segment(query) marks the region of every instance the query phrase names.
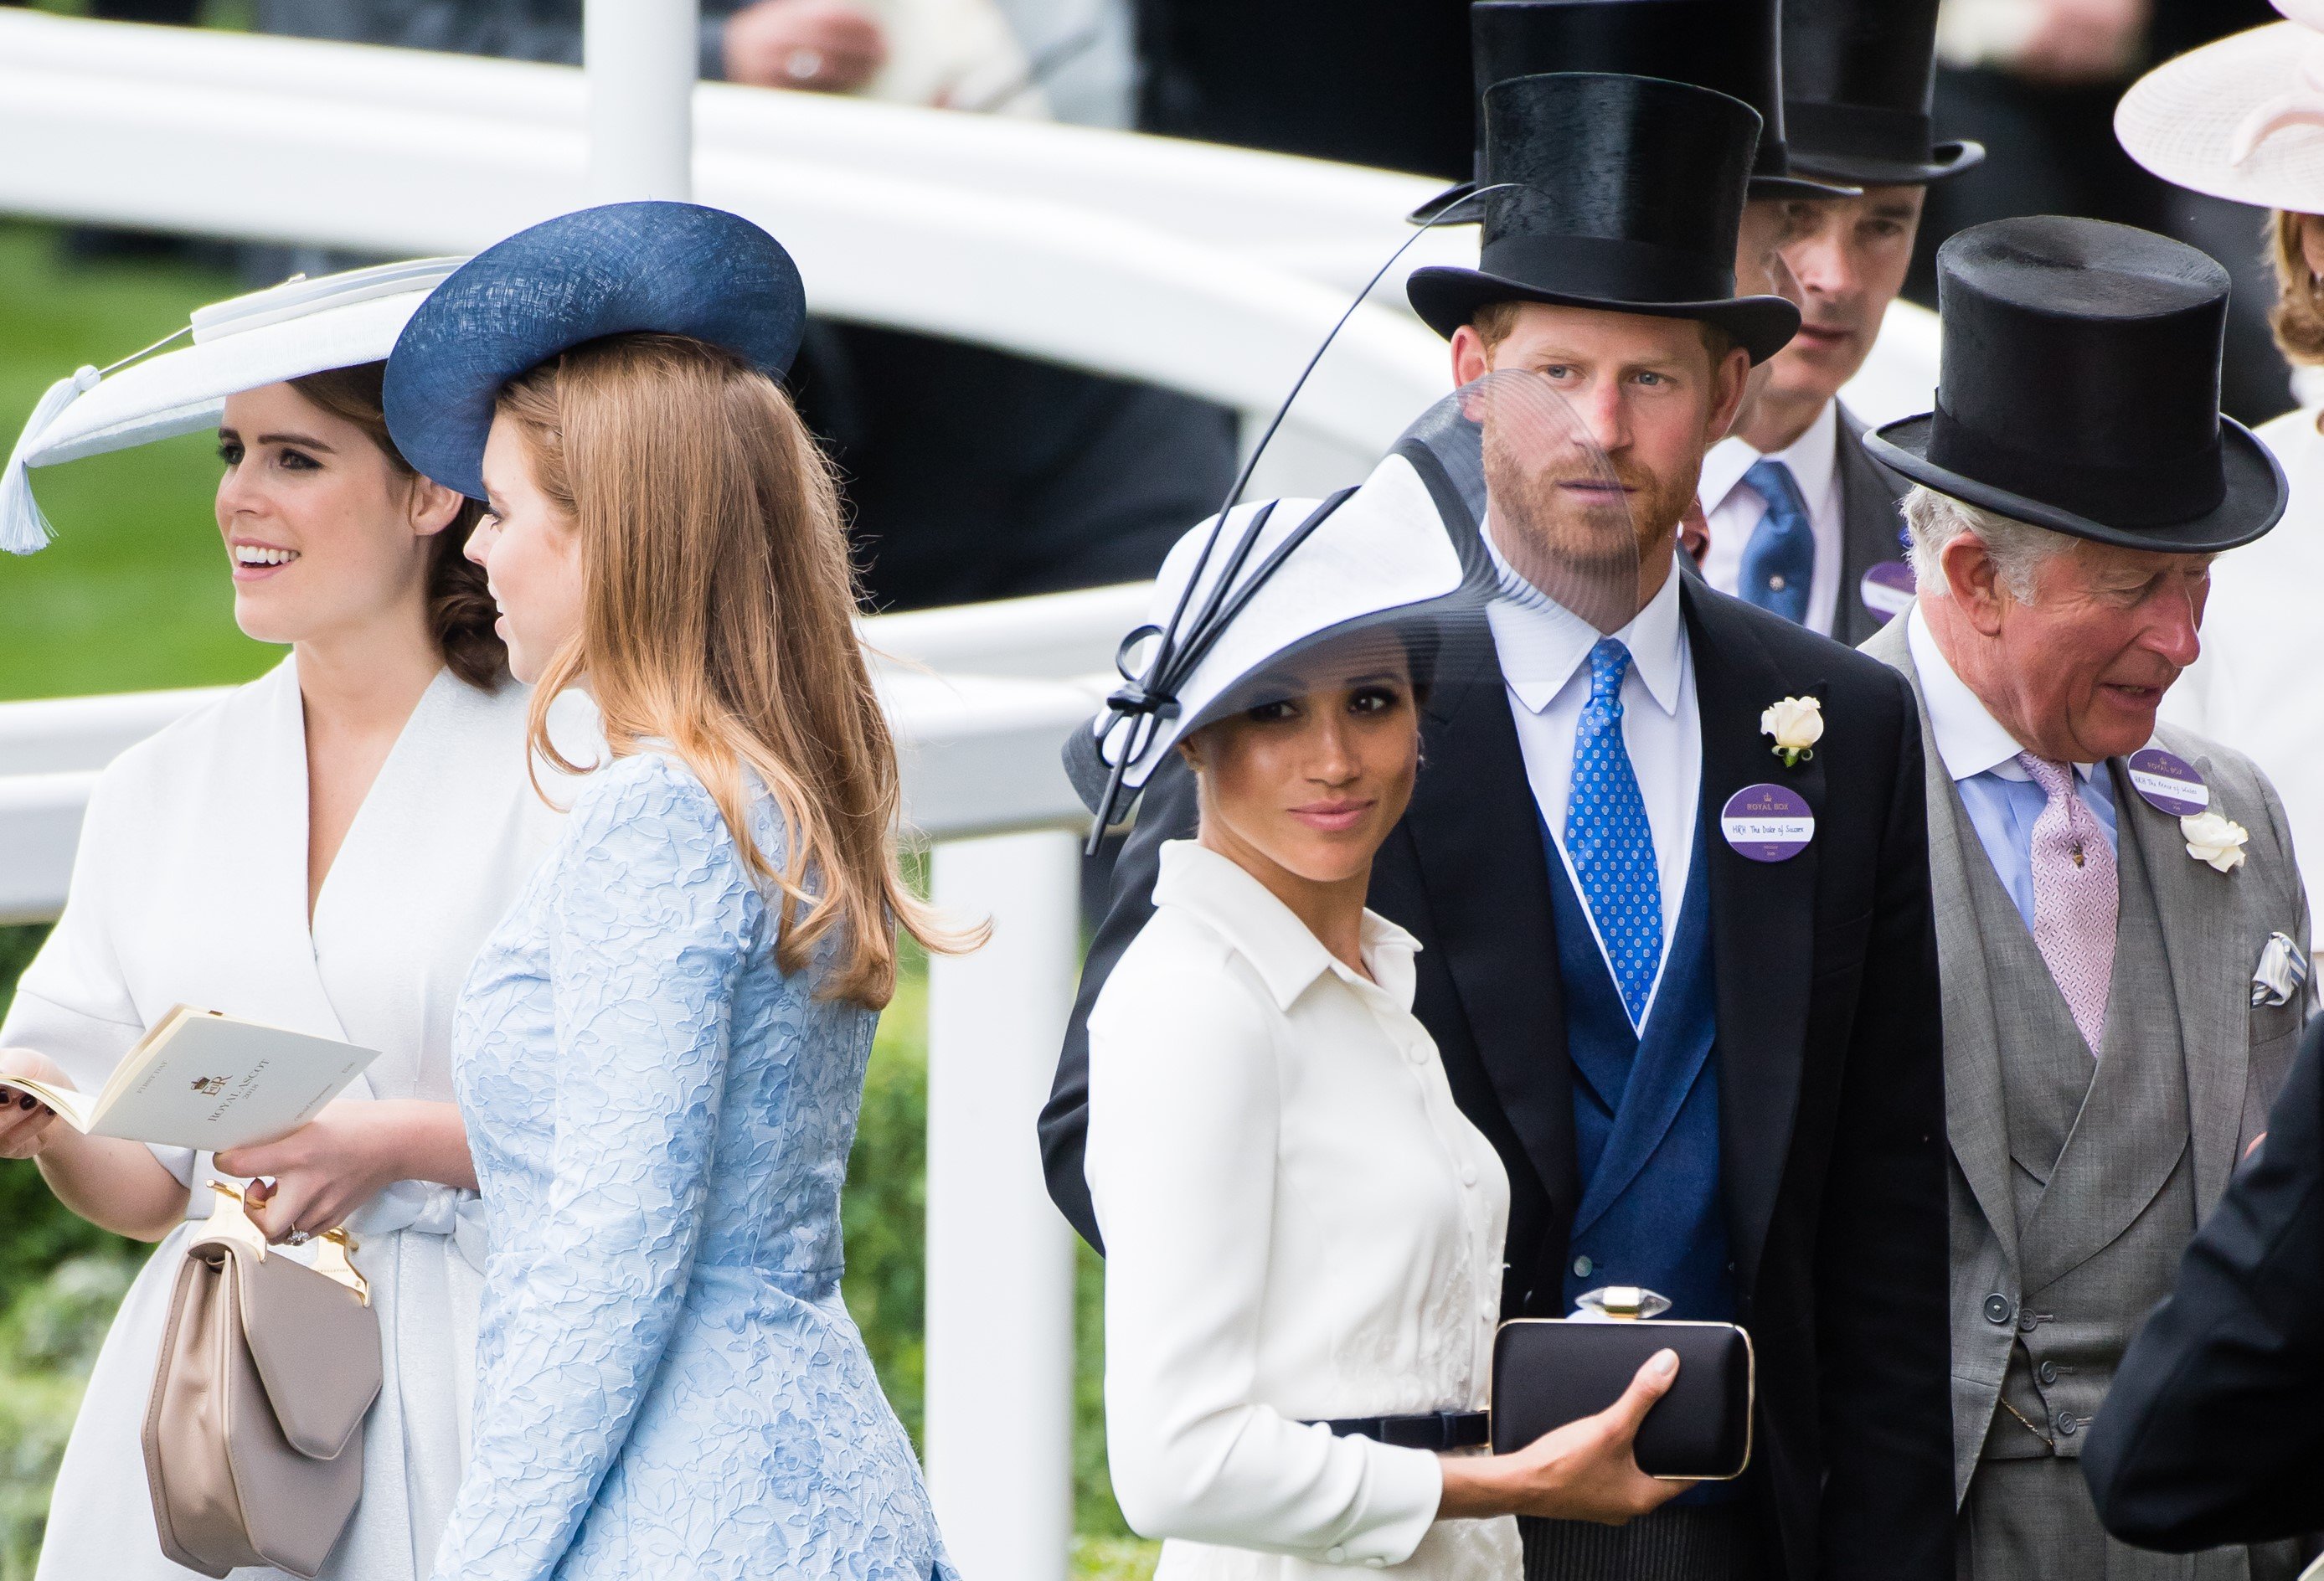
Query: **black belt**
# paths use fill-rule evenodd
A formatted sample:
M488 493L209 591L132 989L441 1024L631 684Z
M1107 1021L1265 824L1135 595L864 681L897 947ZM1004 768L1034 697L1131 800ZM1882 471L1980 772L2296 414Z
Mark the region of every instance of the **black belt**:
M1489 1442L1489 1414L1477 1411L1330 1420L1308 1424L1326 1426L1335 1436L1360 1436L1396 1447L1441 1451L1484 1446Z

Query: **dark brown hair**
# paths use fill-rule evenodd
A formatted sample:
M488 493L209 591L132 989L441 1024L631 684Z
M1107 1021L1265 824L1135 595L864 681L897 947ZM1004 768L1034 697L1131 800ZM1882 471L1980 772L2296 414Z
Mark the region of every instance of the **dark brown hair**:
M430 547L426 607L431 634L446 666L459 679L483 691L495 690L509 676L507 652L493 629L497 611L487 589L484 570L465 558L465 545L484 510L479 501L464 499L453 523L435 536ZM384 419L383 398L383 363L372 363L302 376L289 382L318 408L364 430L400 478L416 481L420 475L395 449Z
M2277 209L2268 218L2272 259L2278 286L2278 298L2269 319L2278 348L2294 364L2313 365L2324 363L2324 291L2309 269L2300 234L2302 216Z

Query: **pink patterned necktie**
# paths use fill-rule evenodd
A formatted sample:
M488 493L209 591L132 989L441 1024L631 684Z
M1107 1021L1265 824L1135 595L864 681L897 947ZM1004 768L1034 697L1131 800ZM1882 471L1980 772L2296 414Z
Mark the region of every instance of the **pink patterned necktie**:
M2119 902L2116 861L2101 824L2079 793L2073 767L2020 752L2016 759L2048 799L2032 831L2031 859L2034 897L2033 937L2093 1056L2101 1049L2116 945Z

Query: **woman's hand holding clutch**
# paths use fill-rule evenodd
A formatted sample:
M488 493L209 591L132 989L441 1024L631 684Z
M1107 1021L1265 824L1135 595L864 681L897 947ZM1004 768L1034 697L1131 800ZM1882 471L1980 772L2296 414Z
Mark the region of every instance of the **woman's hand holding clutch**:
M1566 1424L1517 1452L1493 1456L1447 1455L1442 1458L1443 1486L1438 1519L1479 1518L1513 1514L1619 1525L1656 1508L1694 1484L1649 1477L1637 1467L1633 1441L1648 1411L1676 1382L1678 1356L1665 1349L1644 1363L1622 1396L1604 1411Z

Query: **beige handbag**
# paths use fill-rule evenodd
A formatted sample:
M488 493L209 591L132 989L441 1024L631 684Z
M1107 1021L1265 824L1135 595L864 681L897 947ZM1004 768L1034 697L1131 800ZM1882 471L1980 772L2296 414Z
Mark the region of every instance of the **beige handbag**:
M234 1188L213 1181L217 1200L190 1240L176 1279L143 1433L143 1451L161 1550L173 1562L217 1578L238 1566L272 1566L312 1581L351 1518L363 1487L362 1422L382 1387L381 1333L365 1281L347 1259L352 1244L343 1229L325 1235L314 1266L271 1251Z

